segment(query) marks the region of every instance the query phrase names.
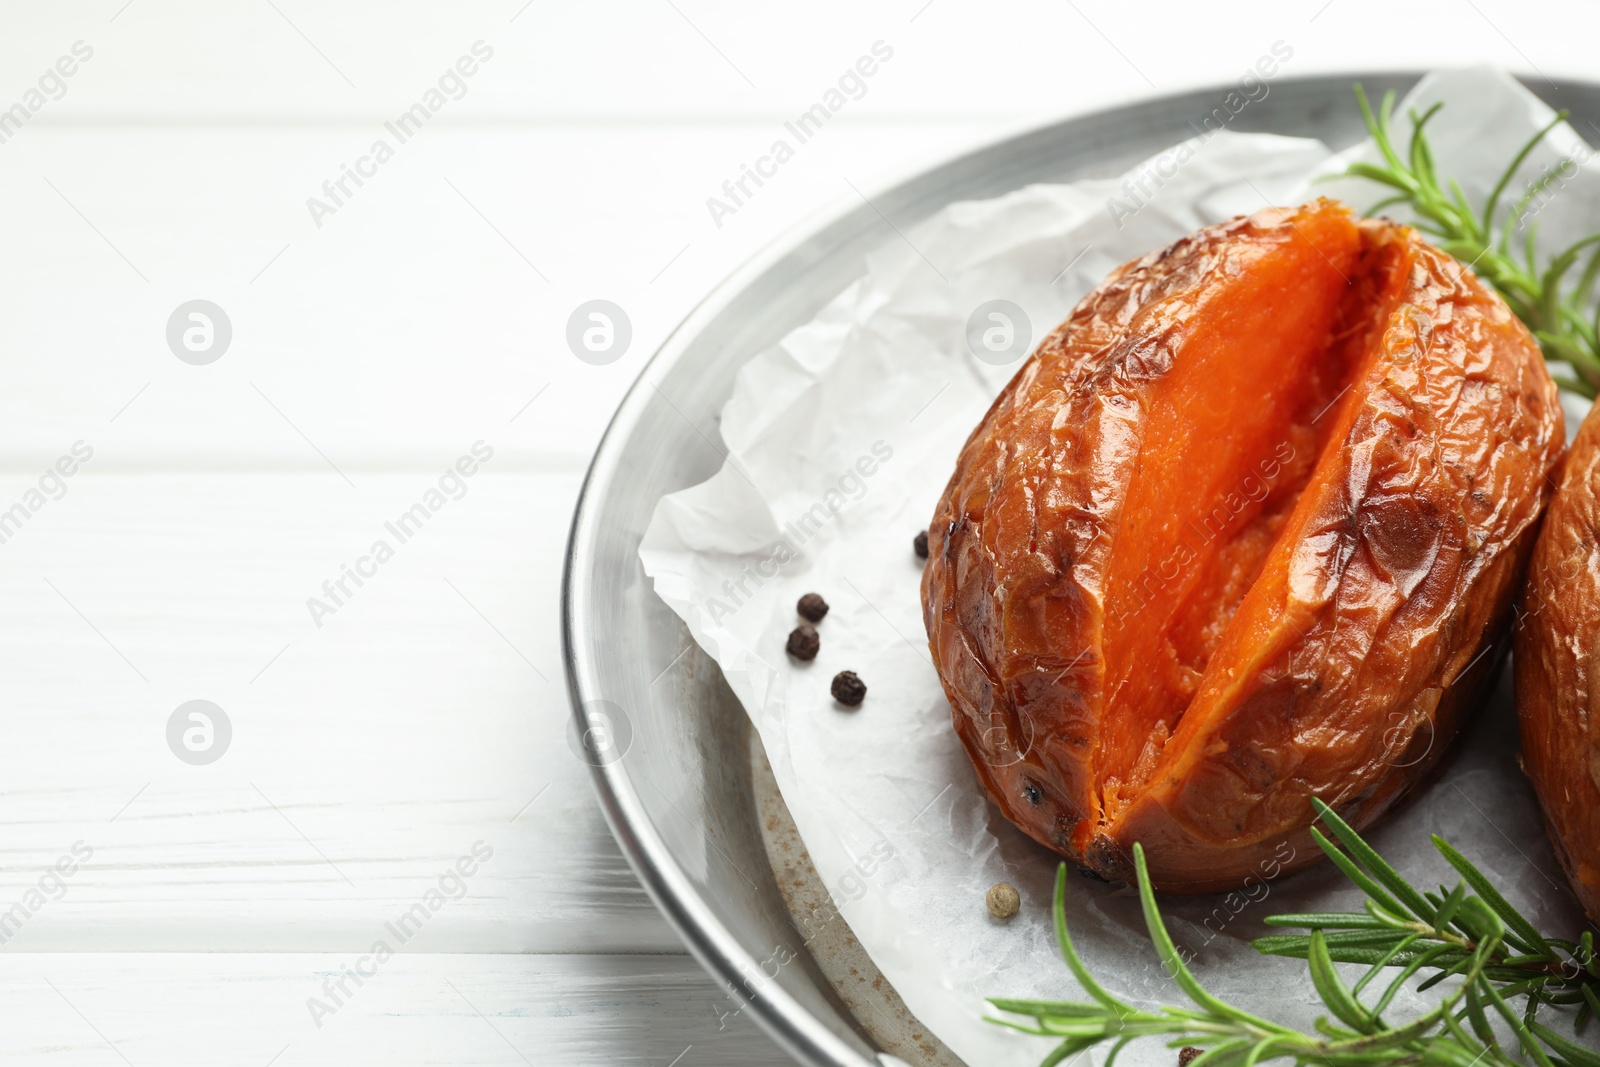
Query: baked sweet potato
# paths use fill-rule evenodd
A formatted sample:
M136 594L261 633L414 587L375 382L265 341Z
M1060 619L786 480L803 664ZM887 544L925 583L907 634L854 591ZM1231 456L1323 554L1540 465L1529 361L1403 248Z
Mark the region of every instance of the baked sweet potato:
M1565 435L1556 391L1528 330L1468 270L1393 222L1357 219L1337 203L1322 201L1211 226L1113 272L1027 360L966 443L931 523L923 592L925 625L957 730L989 795L1009 819L1038 841L1106 879L1129 880L1131 844L1142 841L1156 887L1177 893L1219 890L1305 866L1321 855L1309 842L1310 796L1321 796L1358 829L1379 820L1437 761L1491 674Z
M1515 628L1514 672L1522 745L1522 762L1536 789L1555 850L1589 918L1600 923L1600 721L1600 588L1600 415L1597 407L1584 421L1568 453L1533 553Z

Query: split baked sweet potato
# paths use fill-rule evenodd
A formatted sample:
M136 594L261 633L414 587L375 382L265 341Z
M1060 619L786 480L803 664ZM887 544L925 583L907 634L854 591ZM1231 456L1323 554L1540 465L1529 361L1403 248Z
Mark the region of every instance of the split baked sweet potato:
M1534 550L1516 624L1514 669L1524 768L1535 786L1555 850L1590 920L1600 922L1600 538L1600 408L1591 409L1567 455Z
M1309 842L1310 796L1322 797L1359 830L1381 818L1436 762L1490 675L1564 438L1556 390L1528 330L1467 270L1396 223L1358 219L1328 200L1211 226L1113 272L1030 357L967 441L931 524L922 600L930 645L960 736L987 791L1006 816L1035 839L1104 878L1129 880L1131 844L1142 841L1157 888L1183 893L1227 888L1305 866L1321 855Z

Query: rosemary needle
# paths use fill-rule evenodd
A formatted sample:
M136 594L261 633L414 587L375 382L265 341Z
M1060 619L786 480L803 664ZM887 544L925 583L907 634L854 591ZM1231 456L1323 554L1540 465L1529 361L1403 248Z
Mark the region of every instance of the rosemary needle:
M1458 182L1440 180L1425 129L1444 104L1438 102L1423 113L1410 113L1411 133L1404 156L1399 152L1391 128L1395 93L1387 93L1375 113L1359 83L1354 88L1368 129L1382 157L1382 163L1352 163L1344 174L1386 185L1393 193L1369 208L1369 215L1397 204L1407 204L1416 216L1414 226L1494 288L1535 336L1547 360L1567 364L1573 373L1552 372L1559 385L1593 400L1600 388L1600 307L1594 297L1600 275L1600 234L1586 235L1555 254L1540 268L1535 249L1537 226L1529 222L1528 209L1564 168L1546 172L1512 201L1506 195L1516 175L1537 145L1569 115L1563 109L1520 148L1503 172L1480 211L1472 209ZM1513 233L1525 231L1514 244Z
M1433 842L1462 879L1453 889L1435 893L1414 888L1326 805L1312 801L1333 839L1313 830L1319 848L1350 863L1368 898L1361 912L1278 915L1266 923L1309 932L1262 937L1253 943L1264 954L1306 959L1311 983L1328 1012L1310 1034L1263 1019L1210 993L1185 964L1160 915L1141 846L1134 846L1134 864L1147 929L1164 969L1194 1007L1143 1008L1122 1000L1098 982L1075 950L1065 918L1066 865L1058 870L1053 909L1057 940L1068 967L1091 999L1083 1002L991 998L990 1003L1007 1016L990 1020L1022 1031L1061 1039L1041 1064L1050 1067L1083 1050L1111 1042L1105 1067L1133 1040L1156 1037L1175 1049L1191 1045L1203 1051L1188 1067L1247 1067L1282 1058L1307 1067L1407 1067L1413 1063L1450 1067L1515 1067L1528 1061L1541 1067L1600 1067L1600 1055L1537 1020L1542 1006L1574 1005L1577 1030L1600 1005L1600 982L1588 932L1577 942L1541 936L1467 859L1438 837ZM1419 992L1456 978L1430 1010L1412 1020L1392 1021L1383 1014L1406 983L1421 976ZM1489 1020L1493 1015L1515 1039L1525 1060L1501 1044ZM1335 963L1363 964L1367 972L1353 985L1346 985ZM1397 972L1376 998L1362 996L1389 969Z

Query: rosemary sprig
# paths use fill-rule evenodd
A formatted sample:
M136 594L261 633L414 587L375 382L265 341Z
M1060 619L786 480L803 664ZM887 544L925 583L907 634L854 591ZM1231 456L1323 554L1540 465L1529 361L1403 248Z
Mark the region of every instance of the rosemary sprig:
M1094 978L1073 946L1065 918L1066 866L1059 869L1054 896L1055 933L1067 966L1092 1000L1079 1002L991 998L994 1007L1024 1020L991 1017L991 1021L1027 1032L1061 1039L1040 1065L1050 1067L1077 1053L1110 1041L1105 1067L1131 1042L1144 1037L1165 1038L1169 1048L1192 1046L1203 1051L1188 1067L1251 1067L1270 1060L1289 1059L1306 1067L1512 1067L1528 1061L1538 1067L1600 1067L1600 1055L1537 1021L1542 1005L1578 1005L1578 1026L1589 1012L1600 1013L1600 981L1588 932L1575 942L1541 936L1476 867L1436 836L1435 845L1463 878L1451 891L1419 892L1326 805L1312 801L1343 850L1314 828L1316 843L1367 896L1362 912L1283 915L1267 919L1268 924L1308 929L1310 933L1267 937L1254 942L1262 953L1307 959L1312 984L1329 1012L1309 1034L1254 1015L1216 997L1188 970L1159 913L1141 846L1133 847L1138 888L1148 932L1166 971L1194 1006L1139 1008L1112 994ZM1409 1021L1391 1023L1384 1014L1400 991L1426 971L1418 991L1456 979L1433 1009ZM1335 963L1363 963L1368 969L1354 985L1346 985ZM1363 999L1363 992L1387 969L1398 969L1376 1000ZM1491 1024L1497 1016L1517 1044L1507 1049ZM1510 1006L1518 997L1526 999L1521 1012Z
M1494 887L1485 875L1437 834L1432 843L1463 879L1453 890L1417 893L1326 805L1313 800L1321 817L1348 852L1347 856L1316 829L1311 830L1318 845L1368 894L1362 911L1280 915L1265 919L1268 925L1321 931L1333 961L1368 965L1370 977L1385 967L1409 968L1411 974L1430 972L1431 976L1417 988L1424 990L1448 977L1476 952L1485 935L1460 908L1464 900L1479 899L1505 924L1499 947L1485 961L1484 977L1501 997L1527 996L1526 1017L1531 1020L1541 1004L1577 1006L1579 1024L1600 1007L1600 962L1595 957L1592 932L1585 931L1577 941L1542 936ZM1309 957L1311 934L1259 937L1253 945L1264 954L1302 958Z
M1530 139L1512 159L1480 211L1474 211L1457 181L1441 182L1424 129L1443 105L1438 102L1422 114L1410 113L1412 130L1404 156L1398 150L1391 132L1394 92L1387 93L1375 114L1360 84L1354 87L1368 129L1383 158L1383 163L1353 163L1344 174L1379 182L1395 192L1369 209L1372 214L1394 204L1408 204L1416 216L1415 226L1498 291L1537 339L1547 360L1567 363L1575 375L1552 372L1559 385L1593 400L1600 389L1600 304L1595 299L1596 282L1600 280L1600 233L1578 239L1539 267L1535 250L1536 225L1528 225L1520 248L1513 248L1513 232L1524 227L1529 206L1560 172L1546 173L1500 211L1511 182L1537 144L1569 115L1564 110ZM1581 258L1586 262L1574 280L1568 277Z

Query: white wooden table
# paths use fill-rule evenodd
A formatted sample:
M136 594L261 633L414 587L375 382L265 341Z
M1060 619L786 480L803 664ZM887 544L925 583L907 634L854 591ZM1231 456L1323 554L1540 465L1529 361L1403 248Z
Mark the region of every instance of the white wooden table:
M565 733L556 595L569 515L587 458L622 392L680 316L733 265L819 205L1018 126L1160 90L1234 79L1277 39L1293 44L1289 72L1490 60L1557 79L1591 67L1593 17L1571 6L1465 0L1447 18L1354 0L1155 5L930 2L816 3L786 9L704 0L315 5L302 0L100 0L44 5L0 5L0 109L23 104L0 129L0 360L0 694L8 728L0 756L0 1058L55 1063L318 1063L749 1064L781 1059L746 1019L718 1023L728 1005L649 904L611 841ZM823 129L719 221L707 206L880 40L893 52ZM625 308L633 337L623 358L601 367L576 359L564 339L573 308L597 297ZM168 719L188 700L213 701L232 726L223 756L196 766L168 747ZM194 298L222 308L233 336L212 363L185 362L167 344L168 317ZM463 56L466 61L404 143L384 125L421 103ZM443 475L475 447L493 453L468 480ZM44 473L75 448L93 453L66 479ZM386 527L422 503L404 540ZM346 165L367 175L331 200Z

